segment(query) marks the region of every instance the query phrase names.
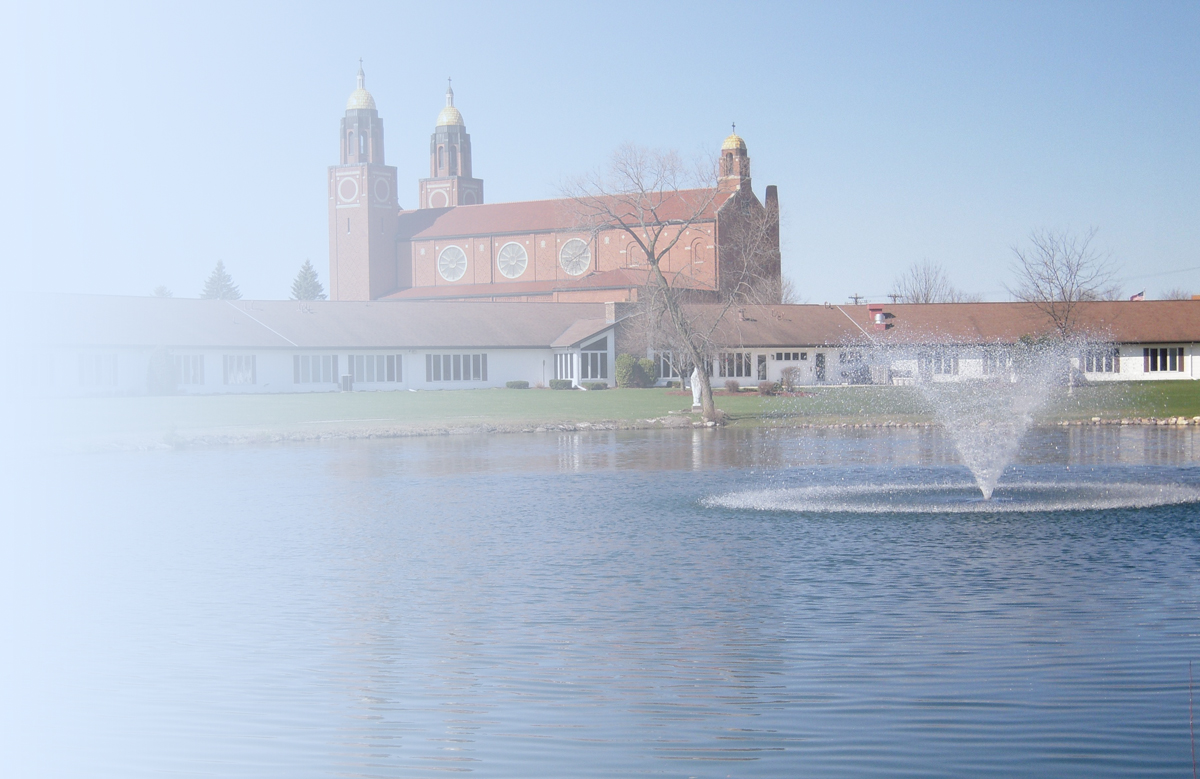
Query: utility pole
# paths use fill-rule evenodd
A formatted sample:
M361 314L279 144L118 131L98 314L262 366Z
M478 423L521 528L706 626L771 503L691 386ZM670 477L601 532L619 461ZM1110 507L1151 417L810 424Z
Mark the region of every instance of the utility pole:
M893 304L897 303L899 299L904 296L898 293L889 293L888 296Z
M861 301L866 299L858 294L854 294L850 296L849 295L849 299L853 301L854 305L859 305Z

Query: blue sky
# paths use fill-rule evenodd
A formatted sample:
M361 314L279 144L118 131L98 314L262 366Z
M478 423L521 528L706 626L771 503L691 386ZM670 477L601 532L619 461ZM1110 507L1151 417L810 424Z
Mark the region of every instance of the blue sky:
M337 128L360 56L387 131L387 163L398 166L403 206L415 205L417 179L427 171L428 137L451 75L489 202L554 197L563 179L595 168L623 141L696 153L716 150L733 120L750 147L756 191L777 183L783 211L784 269L807 302L842 302L853 292L882 300L897 273L924 259L942 263L957 287L1004 300L1012 249L1034 228L1098 230L1097 243L1115 262L1127 293L1200 288L1200 3L907 3L217 4L39 4L17 9L6 43L4 99L21 107L1 131L13 183L2 197L33 271L25 282L64 291L146 294L162 283L181 296L196 296L216 260L222 258L247 297L286 298L291 279L306 257L327 275L326 166L336 161Z

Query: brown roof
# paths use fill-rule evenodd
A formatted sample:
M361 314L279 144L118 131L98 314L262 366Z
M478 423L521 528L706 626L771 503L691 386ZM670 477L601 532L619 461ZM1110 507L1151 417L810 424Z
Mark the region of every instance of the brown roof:
M847 305L843 306L800 305L749 307L727 311L719 328L723 342L751 347L839 345L878 342L894 344L915 343L1011 343L1027 335L1035 337L1048 334L1054 329L1049 318L1032 304L1004 302L996 303ZM1181 343L1200 342L1200 301L1100 301L1080 304L1080 330L1118 343ZM890 315L887 330L875 330L873 312L877 308ZM704 317L705 306L693 307L696 314Z
M510 234L579 230L578 208L570 198L537 201L468 205L439 209L423 209L399 212L399 235L417 240L479 235ZM712 199L699 219L713 219L717 211L735 190L696 189L673 192L663 202L660 217L667 220L692 218L696 205Z
M574 344L603 329L604 303L539 303L459 301L376 301L372 302L220 301L171 298L60 295L47 297L36 310L43 343L76 346L136 346L260 348L396 348L535 348ZM718 330L721 343L742 347L832 346L868 343L1004 343L1051 332L1050 321L1032 305L1020 303L880 305L893 326L882 332L874 328L871 306L787 305L737 308L726 311ZM1119 343L1200 343L1200 301L1180 301L1098 302L1081 304L1081 320L1090 332ZM701 321L722 311L714 306L695 305L688 308Z
M166 298L55 295L42 309L47 315L46 342L57 345L282 348L546 348L580 321L605 318L604 303L570 303L544 304L432 301L410 302L374 302L220 301Z
M612 326L612 323L602 318L596 319L580 320L574 323L553 342L550 346L562 348L572 347Z

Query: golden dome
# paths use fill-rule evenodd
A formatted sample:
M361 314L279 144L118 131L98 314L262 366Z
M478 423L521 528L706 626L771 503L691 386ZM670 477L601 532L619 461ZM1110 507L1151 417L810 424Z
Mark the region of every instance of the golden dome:
M365 80L365 75L361 66L361 59L360 66L357 76L357 87L352 93L347 101L346 110L366 109L375 110L376 106L372 96L365 88L364 84Z
M747 148L746 144L742 138L735 133L731 133L724 141L722 145L722 151L735 150L745 151Z
M446 105L440 112L437 118L436 126L466 126L461 113L453 105L453 92L450 87L448 78L448 86L446 94Z
M437 118L437 126L457 125L461 126L465 125L463 118L458 109L450 105L441 110Z
M372 96L368 91L362 88L358 88L352 92L347 102L346 110L363 109L377 109Z

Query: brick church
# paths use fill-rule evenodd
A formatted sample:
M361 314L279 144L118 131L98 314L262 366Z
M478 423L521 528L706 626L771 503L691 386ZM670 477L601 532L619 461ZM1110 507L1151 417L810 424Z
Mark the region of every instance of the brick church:
M617 229L590 231L582 227L574 202L568 199L491 204L485 202L483 180L474 177L470 137L449 85L431 137L429 176L418 181L417 209L405 210L399 206L396 168L385 164L383 124L360 68L341 123L339 164L329 167L330 299L343 301L394 300L464 300L578 302L619 302L635 300L649 273L644 258L628 235ZM727 285L735 254L728 246L740 213L778 213L777 187L767 186L764 206L751 190L750 161L744 140L732 133L722 144L719 175L715 189L683 191L678 199L706 204L698 219L691 220L660 266L673 285L692 289L697 300L717 296ZM780 272L777 219L772 219L771 248L761 273L778 285Z

